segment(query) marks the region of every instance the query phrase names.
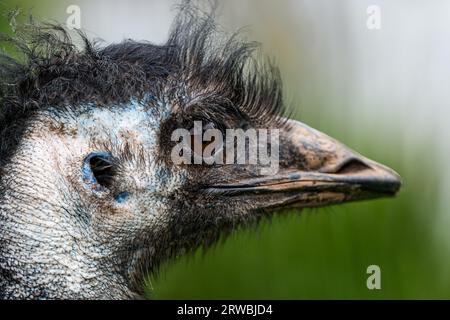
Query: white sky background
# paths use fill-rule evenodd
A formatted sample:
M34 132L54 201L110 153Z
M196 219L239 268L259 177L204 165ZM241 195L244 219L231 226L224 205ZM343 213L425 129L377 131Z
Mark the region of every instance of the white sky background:
M443 174L442 180L435 182L441 185L443 217L446 221L445 226L450 226L450 198L447 194L450 189L450 154L449 142L450 134L450 1L442 0L339 0L230 0L222 2L222 24L231 31L243 26L250 26L250 37L262 41L268 54L275 56L285 77L288 94L298 98L305 113L324 96L331 106L320 106L322 112L326 111L344 133L357 136L361 130L374 133L373 145L382 148L383 142L395 136L402 144L398 151L399 157L404 157L404 165L417 166L417 170L426 170L409 158L419 144L435 144L437 153L429 155L442 161L439 165ZM93 37L99 37L109 42L118 42L126 38L161 43L165 41L174 13L172 9L175 2L164 0L89 0L64 1L53 7L55 18L64 22L66 16L65 9L69 4L78 4L82 11L82 27ZM366 9L370 5L378 5L381 10L381 30L368 30ZM320 129L320 121L312 124Z

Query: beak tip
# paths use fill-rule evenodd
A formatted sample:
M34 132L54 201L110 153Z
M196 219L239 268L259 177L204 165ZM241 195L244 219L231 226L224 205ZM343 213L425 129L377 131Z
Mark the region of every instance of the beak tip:
M396 172L392 170L391 169L392 173L392 183L391 181L393 193L394 195L398 193L398 192L401 188L403 184L403 182L401 176Z
M391 169L382 165L378 164L377 169L378 172L375 185L374 191L377 191L387 195L394 196L398 193L403 183L401 177L398 173Z

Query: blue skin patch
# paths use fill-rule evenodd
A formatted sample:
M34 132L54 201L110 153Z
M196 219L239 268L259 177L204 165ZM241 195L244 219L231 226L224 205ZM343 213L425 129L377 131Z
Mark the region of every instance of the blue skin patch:
M124 203L129 197L130 196L129 192L122 192L118 194L114 197L114 198L116 202L120 203Z

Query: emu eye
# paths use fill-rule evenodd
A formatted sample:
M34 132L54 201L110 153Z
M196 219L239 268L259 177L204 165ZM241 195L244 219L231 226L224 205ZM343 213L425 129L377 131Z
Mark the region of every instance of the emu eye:
M95 191L105 191L112 186L114 177L116 173L116 167L114 159L110 153L102 152L95 152L90 154L84 159L82 172L83 176L83 181L91 187Z

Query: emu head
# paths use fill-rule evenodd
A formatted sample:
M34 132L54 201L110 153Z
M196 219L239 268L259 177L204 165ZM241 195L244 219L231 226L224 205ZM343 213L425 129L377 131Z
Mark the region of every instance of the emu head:
M155 269L161 261L179 253L213 241L222 233L232 230L235 226L253 222L275 209L283 207L309 207L396 194L400 186L399 177L393 171L350 150L342 144L302 123L284 118L280 79L274 65L257 61L252 53L257 46L233 37L218 44L213 19L190 12L178 16L167 43L162 45L131 41L100 48L85 40L84 50L76 49L64 31L57 26L28 26L15 37L6 39L22 52L22 60L2 55L0 68L1 80L0 263L0 295L6 298L123 298L138 297L142 292L142 275ZM262 174L259 164L175 164L171 156L175 143L171 134L178 128L192 129L195 120L224 132L230 128L279 130L279 170L272 175Z

